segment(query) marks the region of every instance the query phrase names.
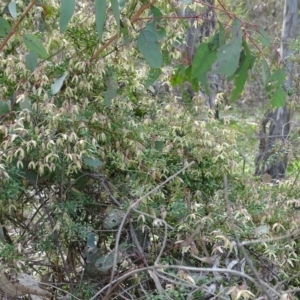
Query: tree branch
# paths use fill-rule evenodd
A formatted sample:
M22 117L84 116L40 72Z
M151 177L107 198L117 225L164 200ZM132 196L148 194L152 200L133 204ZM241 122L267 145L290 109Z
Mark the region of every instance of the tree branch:
M15 23L13 27L9 33L0 46L0 51L2 51L2 50L5 46L9 40L13 35L16 31L17 28L20 24L31 9L35 4L36 0L33 0L26 9L19 20Z
M97 50L95 54L91 57L90 61L92 61L96 59L100 53L108 47L113 41L117 39L118 35L119 34L116 34L110 38L104 45ZM153 5L154 5L157 0L153 0L153 1L141 7L137 12L131 19L131 23L134 23L138 21L140 15L147 9Z

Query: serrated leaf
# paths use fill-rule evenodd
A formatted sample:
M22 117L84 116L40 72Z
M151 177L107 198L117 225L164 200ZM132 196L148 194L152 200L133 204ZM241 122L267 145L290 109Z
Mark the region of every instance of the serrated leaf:
M102 166L102 162L97 158L93 158L85 156L83 158L83 162L90 167L97 168Z
M59 22L60 32L62 33L66 30L67 26L71 19L74 13L75 9L75 0L61 0L60 13L60 18Z
M99 40L102 41L102 38L103 32L106 16L106 0L95 0L95 11L96 23L96 27L98 35Z
M0 100L0 116L7 114L10 110L8 103L4 101Z
M137 45L140 52L143 56L148 64L153 68L159 68L161 67L163 63L163 59L161 51L158 43L158 39L156 35L152 32L144 29L140 33L138 39L138 43Z
M31 34L26 34L23 36L24 42L25 44L28 49L34 52L42 58L44 59L48 57L47 51L46 50L40 41L35 35Z
M35 70L38 64L37 55L35 52L31 51L25 56L25 64L28 70L29 69L32 73Z
M201 43L197 49L196 53L193 59L192 63L191 78L197 78L201 76L203 74L208 72L211 68L217 57L217 52L211 48L210 43Z
M9 3L8 8L10 13L12 17L12 18L16 19L17 17L17 10L16 3L17 2L13 1Z
M278 70L277 70L270 76L269 81L269 85L270 83L272 84L276 84L274 85L279 86L281 85L285 82L286 78L286 72L280 69Z
M117 0L109 0L111 1L112 11L116 21L117 25L117 31L119 34L120 28L120 16L119 5L119 1Z
M58 93L63 85L65 78L69 75L66 73L63 75L54 82L51 86L51 91L52 95L54 95Z
M278 108L284 106L286 99L286 94L282 88L280 86L275 92L271 93L270 98L270 104L272 107L273 108Z
M242 39L241 20L235 19L233 23L233 27L232 34L233 38L229 42L229 43L223 46L219 49L216 62L217 66L215 73L221 74L226 76L230 76L234 74L238 67L241 50Z
M148 76L144 85L145 85L146 89L147 88L153 84L159 77L162 71L160 70L162 69L155 69L151 68L149 72Z
M3 19L5 18L0 17L0 37L1 37L5 38L9 33L11 31L11 27L7 20Z

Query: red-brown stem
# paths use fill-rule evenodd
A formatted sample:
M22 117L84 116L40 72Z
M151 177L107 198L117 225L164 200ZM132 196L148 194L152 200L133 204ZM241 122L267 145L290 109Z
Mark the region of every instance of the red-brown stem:
M33 0L26 9L18 21L16 22L11 30L0 46L0 51L2 51L2 50L5 46L9 40L13 35L16 31L16 30L19 25L23 20L30 10L34 5L36 1L37 0Z
M153 0L153 1L141 7L137 12L131 19L131 23L134 23L138 21L140 15L147 9L153 5L154 5L157 0ZM118 35L119 34L116 34L110 38L103 46L101 46L91 58L90 61L92 61L96 59L101 52L105 49L116 39L117 39Z

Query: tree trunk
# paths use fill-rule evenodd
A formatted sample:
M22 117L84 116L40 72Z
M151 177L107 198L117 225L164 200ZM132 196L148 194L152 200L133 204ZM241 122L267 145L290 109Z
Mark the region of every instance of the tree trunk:
M186 34L186 43L184 51L185 51L185 59L188 65L190 65L193 59L196 50L200 43L206 38L212 35L216 28L215 0L204 0L201 4L207 4L205 14L201 10L202 21L203 19L201 26L194 26L194 22L199 22L191 17L189 28ZM209 109L215 110L215 115L218 119L218 112L217 108L215 104L216 94L220 91L221 81L221 76L217 74L208 73L208 78L210 85L210 95L202 95L206 97L206 104L211 108ZM185 16L191 16L199 15L199 11L194 11L186 10L184 13ZM188 93L193 97L194 93L189 86Z
M260 135L259 154L257 155L255 163L256 167L255 174L258 175L269 174L272 180L282 179L285 175L287 165L288 157L286 149L290 130L290 111L288 103L288 99L284 107L279 108L274 111L268 111L264 117L261 124ZM288 91L292 86L293 63L289 61L289 56L291 52L289 49L289 44L291 40L296 38L297 34L298 16L298 0L285 0L284 9L282 34L281 47L281 51L280 51L282 62L285 66L285 70L288 76L285 85L285 91Z

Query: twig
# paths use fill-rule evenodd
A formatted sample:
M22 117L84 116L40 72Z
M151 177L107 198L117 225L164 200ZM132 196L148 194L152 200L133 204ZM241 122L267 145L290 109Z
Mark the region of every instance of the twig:
M145 5L143 5L131 19L131 23L136 23L139 17L145 10L154 5L157 0L153 0L153 1ZM90 61L92 61L96 59L100 53L110 45L113 41L117 39L118 35L119 34L116 34L110 38L104 45L97 50L95 54L91 57Z
M2 50L12 36L16 31L16 30L19 25L23 20L30 10L34 5L36 1L37 0L33 0L26 9L18 21L16 22L11 30L0 46L0 51L2 51Z
M168 178L163 182L159 185L131 204L127 210L119 227L118 232L116 236L115 244L116 246L114 252L114 258L111 276L109 287L108 292L107 290L106 296L110 295L109 294L113 283L113 280L115 272L114 266L116 265L118 253L118 247L121 234L122 230L131 210L138 206L141 201L157 191L162 187L181 173L192 166L195 162L193 161ZM99 292L94 295L90 300L96 299L96 297L103 291ZM106 297L102 300L107 299L107 297Z
M261 290L269 300L273 299L266 287L274 293L280 298L280 294L274 289L269 286L263 281L261 280L257 271L254 267L251 260L247 254L239 238L235 228L234 220L231 209L229 200L228 191L228 185L227 176L225 173L224 178L224 191L227 210L233 232L236 239L237 245L241 250L243 254L243 255L247 262L250 268L253 273L256 280L255 285L260 287Z
M256 280L250 276L246 274L232 269L220 268L202 268L192 267L180 265L154 265L156 266L151 266L132 270L125 274L110 282L100 290L91 298L88 300L94 300L107 289L113 284L119 284L128 278L138 273L151 270L166 269L176 269L190 271L199 273L202 272L211 272L228 273L248 280L254 284L257 284ZM266 283L262 281L261 284L266 288L270 288ZM272 289L277 295L278 293Z

